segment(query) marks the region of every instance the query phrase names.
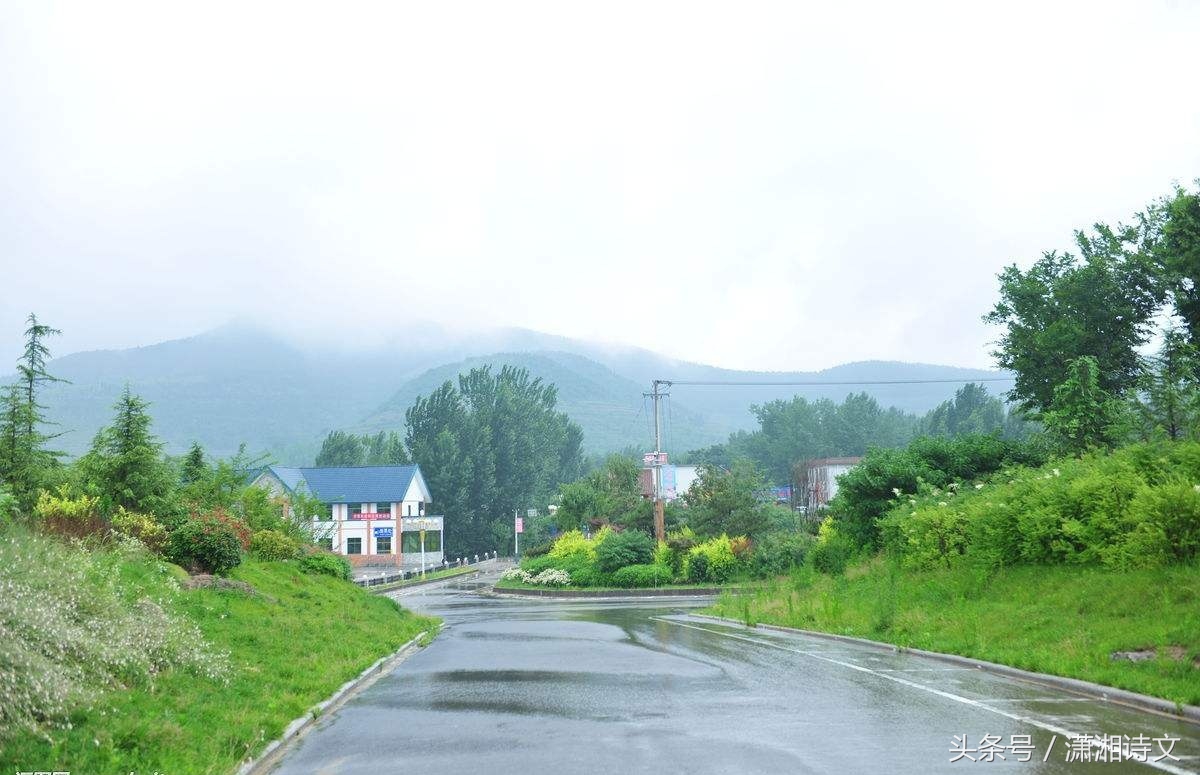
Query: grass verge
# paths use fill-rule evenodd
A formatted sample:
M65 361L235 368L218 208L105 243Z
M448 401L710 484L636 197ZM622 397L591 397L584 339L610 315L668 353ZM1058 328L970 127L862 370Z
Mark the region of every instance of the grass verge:
M903 646L972 657L1034 671L1085 680L1159 697L1176 703L1200 705L1200 564L1178 565L1152 570L1114 571L1078 566L1029 566L988 571L969 568L921 572L903 571L879 557L836 578L804 568L752 589L723 594L708 612L750 623L768 623L861 637ZM1111 658L1114 652L1151 650L1158 656L1138 663Z
M178 587L179 569L147 556L61 547L47 549L59 560L87 564L109 572L86 574L98 586L82 590L81 599L115 594L133 606L135 600L151 600L174 620L192 624L200 637L227 665L221 679L169 667L153 673L148 680L116 681L99 689L89 701L71 710L65 723L43 725L40 730L10 729L0 743L0 771L44 770L101 773L111 772L226 773L280 734L290 721L303 715L370 664L436 625L436 620L411 614L386 597L372 595L348 582L301 573L292 563L247 561L229 575L252 586L254 590L206 588L185 590ZM95 638L106 638L103 619L96 621Z

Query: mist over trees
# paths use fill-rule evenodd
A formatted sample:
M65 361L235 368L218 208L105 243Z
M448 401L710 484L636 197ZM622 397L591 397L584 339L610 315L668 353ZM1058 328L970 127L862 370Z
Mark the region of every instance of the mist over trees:
M768 481L780 484L791 481L795 464L803 460L826 457L861 456L872 448L899 448L918 436L953 437L969 434L996 434L1010 439L1028 435L1034 426L977 383L968 383L957 390L954 396L922 416L880 406L876 399L865 393L850 394L839 404L827 399L809 400L799 396L787 401L775 401L751 408L759 423L758 430L733 434L727 443L687 452L680 461L730 468L739 460L751 461Z

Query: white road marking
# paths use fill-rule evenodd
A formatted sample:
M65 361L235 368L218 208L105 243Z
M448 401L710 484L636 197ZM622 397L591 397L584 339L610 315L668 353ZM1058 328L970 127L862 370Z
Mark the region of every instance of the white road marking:
M652 619L718 636L725 637L802 655L875 676L926 692L1019 722L1029 724L1046 731L1069 738L1082 737L1080 734L1044 721L993 707L982 702L948 692L874 669L822 655L816 652L793 648L762 640L716 630L663 617L652 617ZM1197 775L1196 771L1183 769L1166 762L1145 761L1140 763L1174 775ZM1093 740L1093 745L1098 748L1107 747L1098 741ZM1120 753L1119 746L1109 747L1110 752Z

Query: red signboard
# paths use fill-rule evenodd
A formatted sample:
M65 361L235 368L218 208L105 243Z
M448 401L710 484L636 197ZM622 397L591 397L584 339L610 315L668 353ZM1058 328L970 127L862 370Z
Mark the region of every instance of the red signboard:
M389 520L393 518L390 512L365 512L363 513L349 515L349 519L354 520Z
M517 517L515 520L515 533L523 533L523 518Z

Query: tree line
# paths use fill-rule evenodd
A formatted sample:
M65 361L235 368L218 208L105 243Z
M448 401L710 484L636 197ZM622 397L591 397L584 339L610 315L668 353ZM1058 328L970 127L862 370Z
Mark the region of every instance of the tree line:
M327 435L316 458L317 466L419 463L433 496L432 512L446 514L446 545L451 552L476 552L512 545L514 514L549 503L560 485L583 474L582 429L557 408L557 389L521 368L502 366L498 372L486 365L469 371L417 400L406 412L403 436L396 430L360 435L335 430Z

